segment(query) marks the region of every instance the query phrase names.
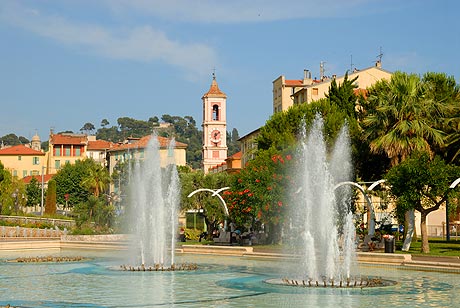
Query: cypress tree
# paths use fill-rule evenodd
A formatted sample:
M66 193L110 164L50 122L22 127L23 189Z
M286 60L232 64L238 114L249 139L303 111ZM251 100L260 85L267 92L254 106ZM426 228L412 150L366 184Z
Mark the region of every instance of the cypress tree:
M56 212L56 183L53 179L48 182L48 187L47 191L45 207L45 214L55 214Z

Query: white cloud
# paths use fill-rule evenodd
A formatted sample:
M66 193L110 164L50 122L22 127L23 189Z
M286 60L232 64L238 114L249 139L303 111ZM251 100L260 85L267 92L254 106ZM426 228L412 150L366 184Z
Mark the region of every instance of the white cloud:
M217 62L214 49L204 44L196 43L189 44L171 39L164 32L154 29L150 26L139 26L131 28L110 28L99 25L74 22L60 16L44 14L37 10L21 6L12 2L0 8L0 21L16 27L20 27L26 30L69 46L79 48L84 51L116 59L124 59L140 61L160 61L184 69L190 74L201 73Z

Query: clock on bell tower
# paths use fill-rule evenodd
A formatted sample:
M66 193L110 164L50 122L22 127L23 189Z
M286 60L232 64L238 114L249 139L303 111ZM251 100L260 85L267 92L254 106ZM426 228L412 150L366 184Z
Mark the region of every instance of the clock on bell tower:
M214 72L211 86L208 92L204 94L202 98L203 104L203 121L202 125L203 131L203 146L202 150L203 160L203 168L205 173L208 173L209 169L226 161L227 156L226 129L226 94L219 89Z

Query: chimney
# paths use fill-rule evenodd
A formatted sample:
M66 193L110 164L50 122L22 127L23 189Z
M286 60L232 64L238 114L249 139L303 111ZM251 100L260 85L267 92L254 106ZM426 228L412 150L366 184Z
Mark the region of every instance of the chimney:
M312 83L311 78L311 72L309 70L305 69L304 68L304 72L303 83L305 85L310 85Z

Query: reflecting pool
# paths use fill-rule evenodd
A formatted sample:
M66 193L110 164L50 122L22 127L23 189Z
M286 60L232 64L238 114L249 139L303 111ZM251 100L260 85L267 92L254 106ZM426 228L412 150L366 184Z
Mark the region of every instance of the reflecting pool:
M70 250L59 253L66 256L81 255L91 258L83 262L53 263L9 263L3 261L17 257L44 256L45 252L12 253L0 252L0 306L9 305L23 307L218 307L457 307L460 300L460 275L456 274L406 270L393 266L368 266L360 265L360 274L398 281L397 285L380 288L360 288L350 289L328 288L307 288L271 285L264 281L282 276L280 261L208 255L179 255L175 261L195 263L199 264L199 270L175 272L129 272L115 270L120 264L119 252L76 251Z

